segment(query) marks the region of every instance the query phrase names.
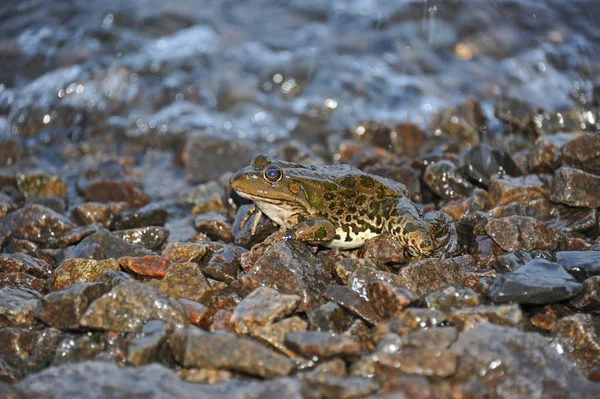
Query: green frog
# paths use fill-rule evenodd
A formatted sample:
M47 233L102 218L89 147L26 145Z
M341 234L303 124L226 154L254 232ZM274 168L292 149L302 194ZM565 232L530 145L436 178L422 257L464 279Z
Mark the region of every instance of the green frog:
M230 178L230 185L239 195L255 202L255 212L262 212L287 232L286 237L332 248L351 249L360 247L369 239L388 232L403 245L411 255L419 257L437 254L441 255L453 251L456 245L456 234L451 216L438 210L423 215L411 200L405 186L397 182L361 171L348 165L337 165L315 166L268 159L266 155L255 155L249 166L238 171Z

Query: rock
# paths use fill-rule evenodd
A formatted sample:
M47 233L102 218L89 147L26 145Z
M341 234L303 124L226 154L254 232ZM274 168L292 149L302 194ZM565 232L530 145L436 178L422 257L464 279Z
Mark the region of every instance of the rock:
M223 173L236 171L247 165L252 157L257 151L255 145L250 142L242 142L238 140L231 140L214 136L205 135L205 136L190 137L185 146L184 153L184 157L186 161L185 170L186 179L190 182L197 183L216 179Z
M320 374L315 372L306 374L301 377L306 392L310 392L315 397L326 399L351 399L364 398L365 396L375 392L379 389L379 385L373 378L365 377L352 377L327 374Z
M18 381L34 369L33 365L29 362L16 356L0 354L0 384L4 381L9 383L13 383ZM7 398L18 398L15 392L12 397Z
M167 257L158 255L148 255L141 257L122 257L118 259L118 264L131 273L142 276L149 277L165 277L171 263Z
M230 321L234 327L236 332L240 334L245 334L258 327L271 324L294 312L300 302L301 298L296 295L284 295L273 289L268 287L259 287L241 301L234 309Z
M138 207L146 205L150 199L143 191L139 184L129 177L128 177L120 164L114 161L107 161L99 164L95 167L90 168L80 175L76 183L77 192L87 201L93 201L105 203L110 202L124 202L133 207Z
M435 310L420 308L407 308L405 311L386 322L376 326L373 336L377 343L386 333L392 332L401 335L406 335L414 331L440 326L447 322L447 315L443 312Z
M448 319L455 326L460 330L464 330L468 326L475 323L484 322L488 322L494 324L509 326L517 326L523 319L523 313L516 303L511 305L488 306L466 307L468 308L455 309L449 312Z
M150 205L134 210L128 210L120 212L114 215L111 227L116 230L121 230L132 229L151 226L164 226L168 215L168 211L154 205Z
M172 263L191 262L200 262L204 256L212 251L210 243L206 242L201 242L197 243L168 243L162 252L162 255L167 257Z
M503 274L497 276L490 290L490 296L494 302L499 303L515 302L523 304L549 304L572 298L578 294L583 290L583 286L578 282L558 264L542 259L534 259L523 266L512 272Z
M0 271L6 273L20 272L29 274L33 276L45 279L50 277L52 273L52 267L45 261L30 256L24 253L16 253L12 254L0 254Z
M54 248L66 248L72 245L76 244L85 238L97 232L101 229L101 225L97 224L82 226L76 227L72 229L64 235L60 237L56 238L51 237L48 241L48 246Z
M18 209L19 206L13 197L10 196L3 192L0 192L0 217L4 218L9 213L17 209Z
M193 383L198 384L214 384L231 380L235 377L235 373L226 370L208 369L203 368L201 369L183 369L177 370L177 375L184 381Z
M588 133L576 136L562 147L560 154L557 158L557 163L562 166L567 166L579 169L586 172L596 175L600 175L600 137L594 133Z
M164 360L168 362L168 358L170 351L167 341L172 329L170 325L160 320L151 320L144 325L139 336L133 340L127 349L127 362L133 365L138 366Z
M359 343L353 339L342 335L334 335L327 332L315 331L307 331L303 332L291 332L286 335L285 340L285 345L292 350L314 361L326 359L333 357L341 357L350 358L358 356L361 352L361 347Z
M226 332L210 333L193 327L176 330L170 338L170 345L177 362L184 367L219 368L237 371L261 377L272 378L289 374L293 368L293 363L287 358L270 350L263 346L247 338L239 337Z
M279 230L279 226L274 223L261 212L260 214L255 212L257 208L253 205L244 205L239 208L232 226L232 234L234 237L234 243L245 248L249 248L258 243L261 242L269 236ZM256 225L254 234L252 234L252 227ZM244 224L241 222L245 220ZM258 217L258 221L255 219Z
M109 291L111 287L106 284L97 282L91 283L84 282L74 284L65 289L47 294L39 300L35 309L35 317L39 319L49 326L59 329L75 329L79 327L79 321L83 314L91 303Z
M362 297L357 292L346 286L333 285L329 285L324 294L325 298L341 306L346 309L351 313L356 315L364 320L371 325L375 325L382 320L381 316L376 312L372 304Z
M208 328L209 319L211 314L211 310L206 306L198 302L193 301L183 298L179 298L178 300L183 306L186 312L188 319L190 323L197 326L201 328Z
M80 320L80 325L86 327L105 330L112 330L122 332L136 332L143 324L152 319L159 319L176 326L184 326L188 324L188 318L182 305L174 299L166 296L147 284L132 281L119 284L109 292L98 299L91 304Z
M352 317L340 306L333 302L327 302L312 310L309 314L307 314L311 330L325 331L338 334L343 332L348 327L352 321Z
M131 244L138 245L153 251L158 250L169 237L169 230L163 227L155 226L149 226L112 232L115 236Z
M495 273L483 272L478 271L473 257L467 255L453 258L440 260L431 258L413 263L399 270L399 276L406 278L408 289L421 296L443 289L449 286L464 287L471 288L481 293L485 287L480 279L490 279L495 277Z
M566 316L573 314L572 310L564 305L558 304L552 305L546 305L541 308L536 309L530 316L530 321L531 325L542 330L546 331L550 331L558 321L560 319Z
M555 202L559 202L570 206L595 208L600 207L600 177L580 170L568 167L561 167L555 171L553 184L551 188L550 199Z
M0 328L0 339L3 344L0 348L0 354L11 356L16 356L22 359L27 358L30 354L38 337L37 331L33 331L25 328L11 327Z
M39 292L40 293L45 293L48 289L48 285L46 280L35 277L25 273L19 272L15 272L11 273L0 273L0 287L5 286L15 286Z
M475 326L461 335L450 349L459 356L456 380L466 384L476 384L480 387L479 394L505 398L514 397L544 397L548 396L561 397L569 397L573 395L580 397L593 397L592 392L598 393L598 388L593 386L574 366L559 347L549 339L537 333L519 331L513 328L482 323Z
M78 204L73 207L71 211L71 214L74 219L80 223L85 225L89 225L98 223L107 228L111 227L115 217L125 209L127 205L122 202L111 202L107 203L91 202L85 202L87 203Z
M444 312L447 312L455 308L466 308L475 307L479 305L481 301L480 294L469 288L455 288L454 286L450 286L442 290L433 292L425 297L425 304L429 309L440 310Z
M225 216L216 212L209 212L197 215L194 219L194 227L199 232L207 235L212 240L226 242L233 242L232 227Z
M556 322L551 331L552 335L559 338L559 342L564 346L564 351L572 355L581 368L588 368L597 364L600 360L600 326L597 320L592 316L588 314L577 314L562 318Z
M95 244L99 245L104 251L107 258L112 258L117 259L126 256L139 256L152 255L152 252L138 245L131 244L117 237L106 229L103 229L83 239L75 248L75 249Z
M225 194L222 186L217 181L210 181L206 183L187 188L178 193L178 202L187 205L193 206L192 215L208 212L212 212L227 213L227 207L225 199Z
M34 310L41 295L35 291L25 290L9 286L0 287L0 327L30 327L34 321Z
M19 192L25 199L40 198L66 197L67 189L67 184L65 180L55 174L42 171L37 171L16 172L16 178L17 188Z
M488 187L492 177L505 175L514 176L521 176L522 172L516 164L509 153L497 148L494 148L484 144L474 145L465 155L463 171L468 178L484 187Z
M455 107L443 110L434 117L433 127L455 139L464 145L474 145L479 143L480 135L480 128L486 125L486 117L478 101L470 100Z
M367 288L367 295L369 300L382 317L389 318L401 313L406 307L418 305L421 301L419 297L410 290L396 286L388 282L375 280L370 282Z
M62 237L76 226L66 217L50 209L40 205L27 205L9 214L2 220L2 225L11 230L13 238L25 239L37 243L46 243L52 238Z
M489 193L495 206L504 205L514 202L521 202L548 197L548 189L543 181L536 175L526 175L528 176L514 177L504 176L497 178L492 178L489 187Z
M109 270L120 271L119 263L113 259L103 260L83 259L71 258L65 260L56 270L53 275L52 284L54 290L59 290L78 282L90 282L95 281L104 273Z
M293 332L303 332L307 330L306 322L297 316L287 318L272 324L256 328L250 331L251 336L253 337L263 344L269 345L290 358L297 359L301 358L301 356L286 346L285 341L286 334Z
M373 281L385 281L397 287L406 287L407 283L406 280L393 273L376 269L371 261L363 262L362 261L355 265L356 269L351 274L348 279L347 285L351 286L353 290L359 293L363 298L367 298L367 286ZM350 259L341 261L343 263ZM349 262L347 263L351 264L353 263Z
M537 138L535 142L535 147L530 152L528 162L528 169L535 172L551 172L555 167L556 159L562 147L567 143L577 137L577 135L572 133L558 133L556 134L544 135Z
M0 166L10 166L16 163L20 159L22 155L23 149L19 141L14 137L2 137L0 140Z
M600 310L600 276L594 276L585 280L583 284L583 290L581 294L574 298L569 302L570 305L579 310L588 312L591 311L596 311Z
M460 198L469 196L473 188L472 184L463 177L454 163L444 160L430 164L425 170L424 175L424 179L428 187L437 195L441 198L446 200Z
M397 264L406 262L404 251L404 246L390 234L381 234L366 241L364 245L359 251L359 257L372 260L379 268L388 264L393 263Z
M560 251L556 253L556 262L559 264L579 281L581 282L593 276L600 275L600 251Z
M544 223L531 217L519 216L510 216L499 219L490 219L485 228L486 233L504 250L508 252L513 252L517 250L531 251L535 249L544 250L552 250L556 249L559 237L555 230L547 227Z
M174 298L183 298L202 303L209 299L210 287L198 264L193 262L186 262L184 263L175 263L170 266L160 284L160 290L161 292Z
M133 280L133 278L130 274L120 271L109 270L101 275L97 280L97 282L104 283L110 286L111 289L122 283L127 282Z
M402 351L394 354L382 353L377 355L376 369L376 375L386 378L396 375L412 374L413 375L422 375L434 377L448 377L455 374L457 367L458 358L456 354L446 350L434 349L421 349L417 350Z
M241 247L226 246L213 254L204 268L203 271L206 275L216 280L231 284L235 282L240 272L241 272L240 259L241 254L245 252Z
M241 288L246 292L250 292L260 286L269 286L284 294L293 294L301 296L301 302L298 307L297 312L310 310L323 303L322 294L329 280L322 263L311 253L306 244L296 241L279 241L266 251L240 279Z

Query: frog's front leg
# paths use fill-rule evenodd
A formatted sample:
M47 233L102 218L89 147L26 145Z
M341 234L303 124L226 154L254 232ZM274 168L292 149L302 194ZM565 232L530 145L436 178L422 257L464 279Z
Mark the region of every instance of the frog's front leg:
M316 219L312 220L308 220L300 222L287 231L285 238L298 240L315 245L321 245L326 244L335 239L336 233L336 228L333 223L325 219Z

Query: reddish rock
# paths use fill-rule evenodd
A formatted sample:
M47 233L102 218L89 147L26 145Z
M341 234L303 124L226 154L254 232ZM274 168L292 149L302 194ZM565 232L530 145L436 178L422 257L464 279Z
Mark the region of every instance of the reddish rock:
M149 256L137 257L122 257L118 259L119 264L126 270L137 275L148 277L164 277L170 265L170 260L166 256L154 255L147 255Z

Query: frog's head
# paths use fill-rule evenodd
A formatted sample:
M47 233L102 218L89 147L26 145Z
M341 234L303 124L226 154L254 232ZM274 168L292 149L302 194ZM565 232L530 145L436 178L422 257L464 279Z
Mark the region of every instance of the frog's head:
M255 155L249 165L235 173L230 179L230 186L241 196L251 200L271 219L276 223L285 227L290 227L298 222L301 217L316 213L318 209L318 198L319 187L309 183L319 179L314 167L280 161L270 160L266 155Z

